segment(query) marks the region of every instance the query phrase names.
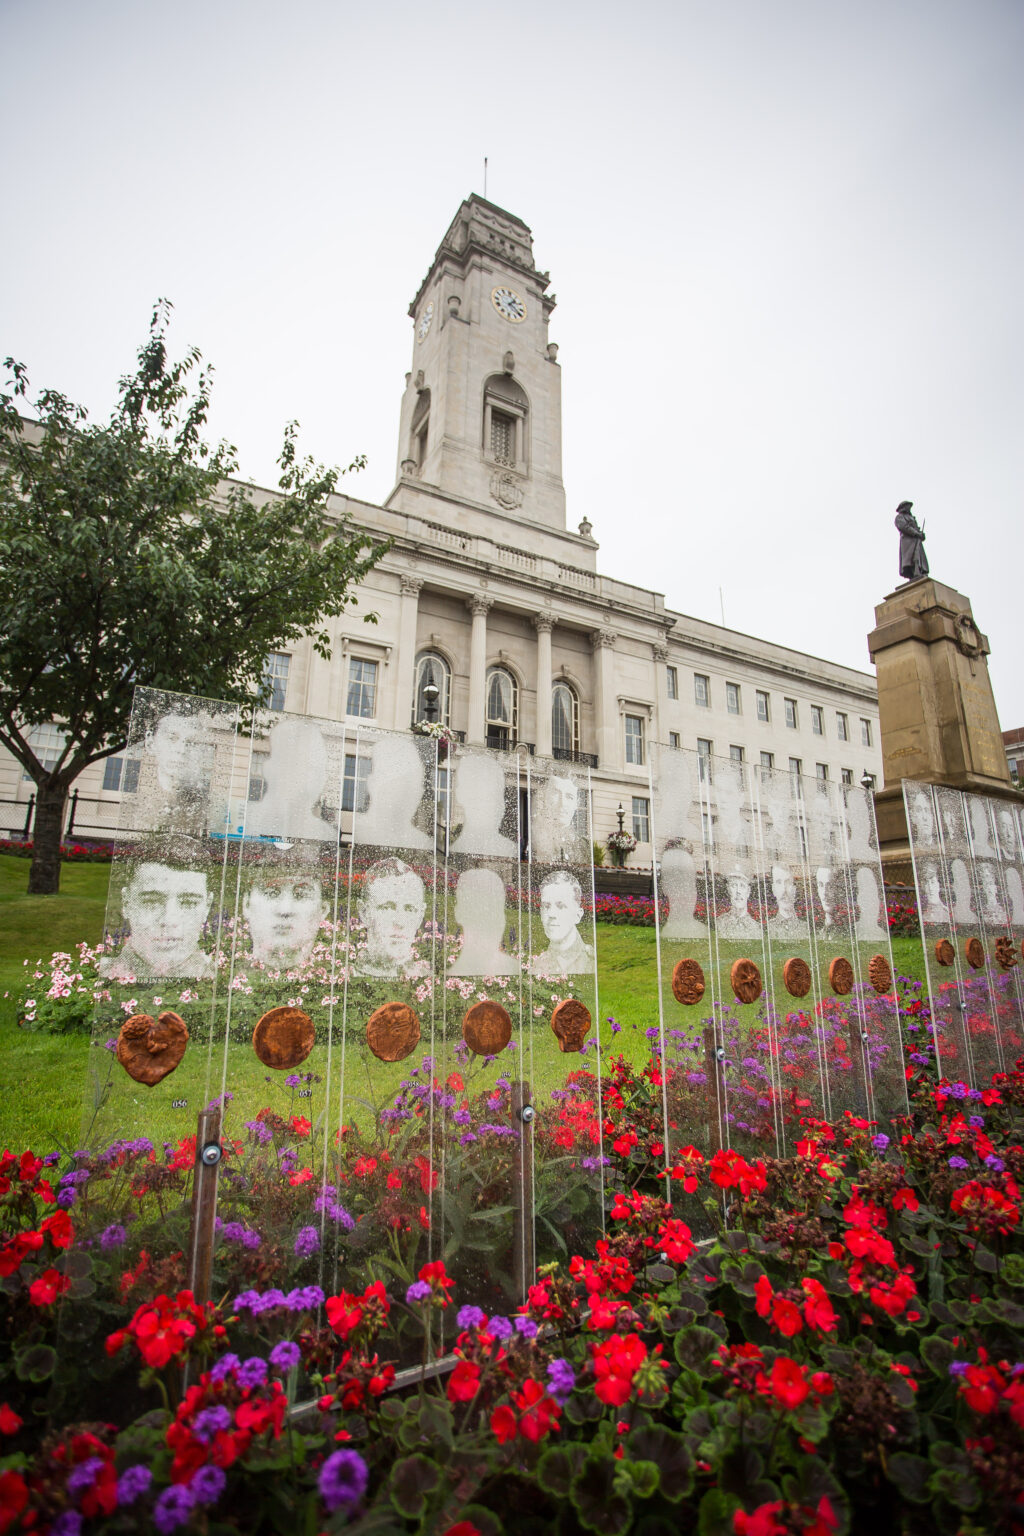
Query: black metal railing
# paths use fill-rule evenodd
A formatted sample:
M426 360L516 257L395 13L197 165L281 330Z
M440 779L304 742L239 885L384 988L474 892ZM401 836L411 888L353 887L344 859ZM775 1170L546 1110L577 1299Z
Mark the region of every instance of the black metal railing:
M526 748L530 755L535 755L535 743L513 740L508 733L488 733L485 738L485 744L487 748L492 750L509 751Z
M598 755L568 748L555 746L552 750L552 758L559 761L565 761L594 768L598 768Z

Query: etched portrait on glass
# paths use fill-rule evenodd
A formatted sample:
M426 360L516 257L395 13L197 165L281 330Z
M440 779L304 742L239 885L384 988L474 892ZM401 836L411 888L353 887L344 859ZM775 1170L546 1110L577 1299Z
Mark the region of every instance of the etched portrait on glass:
M124 982L168 978L211 979L215 969L213 957L200 946L204 927L211 910L213 895L206 870L201 864L202 848L189 838L168 838L155 841L132 861L121 894L121 913L129 932L121 952L102 958L97 969L104 978Z
M539 889L539 911L547 948L533 955L529 968L534 975L550 978L587 972L593 970L594 952L578 932L585 915L581 883L568 869L552 871L542 879Z

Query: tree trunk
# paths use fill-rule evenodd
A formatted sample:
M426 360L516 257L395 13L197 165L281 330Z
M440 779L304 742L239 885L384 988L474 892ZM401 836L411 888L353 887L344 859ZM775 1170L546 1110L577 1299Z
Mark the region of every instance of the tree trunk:
M49 776L36 783L36 800L33 829L33 855L29 875L28 894L50 895L59 893L61 862L61 842L68 791L67 784L61 780L55 782Z

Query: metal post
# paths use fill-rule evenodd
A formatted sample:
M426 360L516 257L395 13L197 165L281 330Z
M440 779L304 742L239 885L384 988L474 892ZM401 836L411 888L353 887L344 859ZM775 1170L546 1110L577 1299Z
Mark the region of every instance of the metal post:
M711 1153L726 1146L726 1129L724 1095L724 1051L718 1044L716 1025L709 1021L704 1030L706 1073L708 1086L709 1142Z
M511 1085L511 1104L513 1119L519 1123L520 1135L513 1155L512 1190L514 1209L513 1238L513 1277L516 1294L520 1302L525 1302L528 1288L535 1280L535 1259L533 1205L533 1144L532 1123L535 1115L529 1083L525 1080L516 1080Z
M72 792L69 817L65 833L65 837L70 838L73 832L79 794L78 790L76 789Z
M218 1169L222 1154L221 1143L221 1112L218 1108L199 1111L197 1127L195 1172L191 1206L191 1218L187 1262L188 1286L198 1303L203 1303L209 1299L211 1286Z
M27 808L25 821L22 834L27 839L31 830L36 798L34 792L30 797Z

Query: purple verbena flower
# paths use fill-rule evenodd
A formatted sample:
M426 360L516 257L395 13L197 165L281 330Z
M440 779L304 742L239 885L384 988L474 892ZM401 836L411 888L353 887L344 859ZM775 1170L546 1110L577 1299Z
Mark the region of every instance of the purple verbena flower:
M233 1353L228 1353L215 1362L210 1372L210 1377L214 1382L223 1380L239 1368L240 1362L238 1355Z
M97 1477L104 1464L100 1457L91 1457L73 1467L67 1479L67 1487L69 1492L76 1495L85 1491L94 1485Z
M456 1318L457 1325L462 1329L479 1328L486 1322L486 1314L478 1307L474 1305L465 1305L459 1309Z
M528 1340L536 1337L538 1330L537 1324L532 1318L522 1315L517 1315L514 1320L514 1326L517 1333Z
M210 1444L217 1433L229 1431L233 1422L230 1410L222 1405L215 1405L201 1411L193 1421L192 1427L195 1437L203 1444Z
M298 1365L301 1358L301 1352L298 1345L290 1340L281 1340L271 1351L269 1358L272 1365L278 1370L287 1371Z
M266 1380L268 1372L267 1362L259 1356L250 1356L240 1367L236 1373L236 1378L241 1386L245 1388L254 1388L263 1384Z
M967 1160L955 1154L948 1159L948 1166L955 1169L966 1169L970 1166Z
M549 1363L547 1370L547 1382L550 1395L562 1406L565 1402L575 1387L575 1373L570 1363L563 1358L557 1358Z
M148 1491L152 1481L152 1470L143 1464L137 1464L127 1468L118 1479L117 1488L118 1507L131 1504Z
M513 1331L512 1325L507 1317L499 1314L491 1317L487 1325L487 1332L497 1339L506 1339L510 1337Z
M308 1225L300 1230L295 1240L294 1247L294 1254L299 1257L309 1257L320 1249L320 1239L316 1228Z
M321 1468L319 1478L319 1491L329 1513L340 1509L351 1510L360 1502L367 1488L369 1476L366 1464L358 1452L348 1449L343 1449L330 1454Z
M170 1485L160 1496L153 1510L153 1522L162 1536L168 1536L178 1527L186 1523L195 1504L195 1497L189 1487L182 1485Z
M127 1240L127 1235L125 1227L115 1223L104 1229L99 1236L99 1245L102 1251L108 1251L123 1246Z
M196 1502L206 1505L216 1502L224 1491L227 1479L223 1468L213 1464L206 1464L196 1472L189 1486Z
M417 1280L408 1287L406 1294L406 1303L411 1304L430 1298L432 1292L429 1282Z

